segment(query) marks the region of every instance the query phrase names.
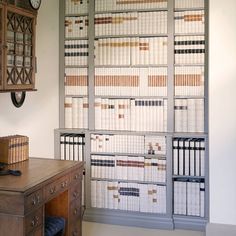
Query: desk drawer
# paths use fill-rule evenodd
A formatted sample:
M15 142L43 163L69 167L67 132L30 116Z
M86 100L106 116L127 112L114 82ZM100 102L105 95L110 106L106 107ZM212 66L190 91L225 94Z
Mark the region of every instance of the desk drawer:
M69 212L70 219L69 217L70 221L71 222L76 222L81 219L82 214L81 209L82 209L81 206L81 200L80 198L74 201L70 204L70 214Z
M65 175L67 176L64 176L60 178L56 181L50 184L49 184L46 186L44 192L45 190L45 199L48 200L53 197L59 192L65 189L67 189L67 188L69 184L69 175Z
M29 236L43 236L44 234L44 229L42 224L41 226L36 229L32 231L28 234L26 235Z
M71 180L72 184L80 183L82 180L83 173L83 169L81 168L79 168L77 169L71 173Z
M69 229L69 234L67 235L72 236L82 236L82 225L81 220L78 220L72 224L70 224Z
M82 187L80 182L79 184L72 186L69 191L69 196L70 202L77 199L82 197Z
M27 196L26 195L25 202L25 206L26 212L30 211L37 208L38 207L42 204L44 199L43 198L43 193L42 189L41 189L37 191Z
M41 225L42 225L43 221L43 207L40 208L32 213L25 217L25 230L26 234L28 234L37 228Z

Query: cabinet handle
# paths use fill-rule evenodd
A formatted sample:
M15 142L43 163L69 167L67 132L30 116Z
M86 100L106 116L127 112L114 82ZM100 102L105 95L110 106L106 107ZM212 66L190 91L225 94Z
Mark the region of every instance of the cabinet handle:
M56 187L55 186L50 188L50 193L53 194L55 193Z
M64 188L67 186L67 181L65 181L61 183L61 187Z
M38 194L36 197L35 195L33 199L32 200L32 205L35 205L40 203L40 197Z
M75 180L78 179L79 175L77 173L74 177Z
M73 231L73 236L77 236L78 234L78 232L77 231Z
M39 217L37 216L35 216L33 220L31 222L31 226L34 227L38 225L39 223Z
M36 205L37 202L35 198L33 198L32 203L32 205Z
M77 215L78 211L78 209L76 207L74 210L74 215Z
M80 192L77 191L73 192L74 199L75 198L77 198L79 194L79 193Z

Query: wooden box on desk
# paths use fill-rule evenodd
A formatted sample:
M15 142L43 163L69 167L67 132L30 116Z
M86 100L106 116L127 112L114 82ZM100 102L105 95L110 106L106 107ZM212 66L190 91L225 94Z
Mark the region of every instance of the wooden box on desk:
M12 136L0 137L0 162L10 164L26 160L29 158L29 139L27 136L17 135L10 135Z

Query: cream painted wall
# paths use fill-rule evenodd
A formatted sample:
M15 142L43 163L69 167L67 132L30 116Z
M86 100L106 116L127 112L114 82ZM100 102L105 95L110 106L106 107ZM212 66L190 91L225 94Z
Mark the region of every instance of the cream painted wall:
M230 0L224 1L220 0L210 0L210 43L209 86L209 121L210 157L210 222L225 224L232 224L236 225L236 103L236 16L236 0Z
M0 136L14 134L24 134L30 137L30 156L53 157L54 151L54 137L53 130L58 127L59 121L58 81L58 55L59 41L58 43L59 25L59 0L43 0L39 12L37 22L37 29L36 52L38 64L38 72L36 75L36 84L37 92L30 92L26 94L26 100L21 108L15 108L11 102L9 93L5 94L0 94Z

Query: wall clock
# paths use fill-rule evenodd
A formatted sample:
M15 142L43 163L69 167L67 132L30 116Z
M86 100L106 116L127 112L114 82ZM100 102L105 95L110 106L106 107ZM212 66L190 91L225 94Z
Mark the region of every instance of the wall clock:
M41 4L41 0L29 0L31 5L33 9L38 10Z

